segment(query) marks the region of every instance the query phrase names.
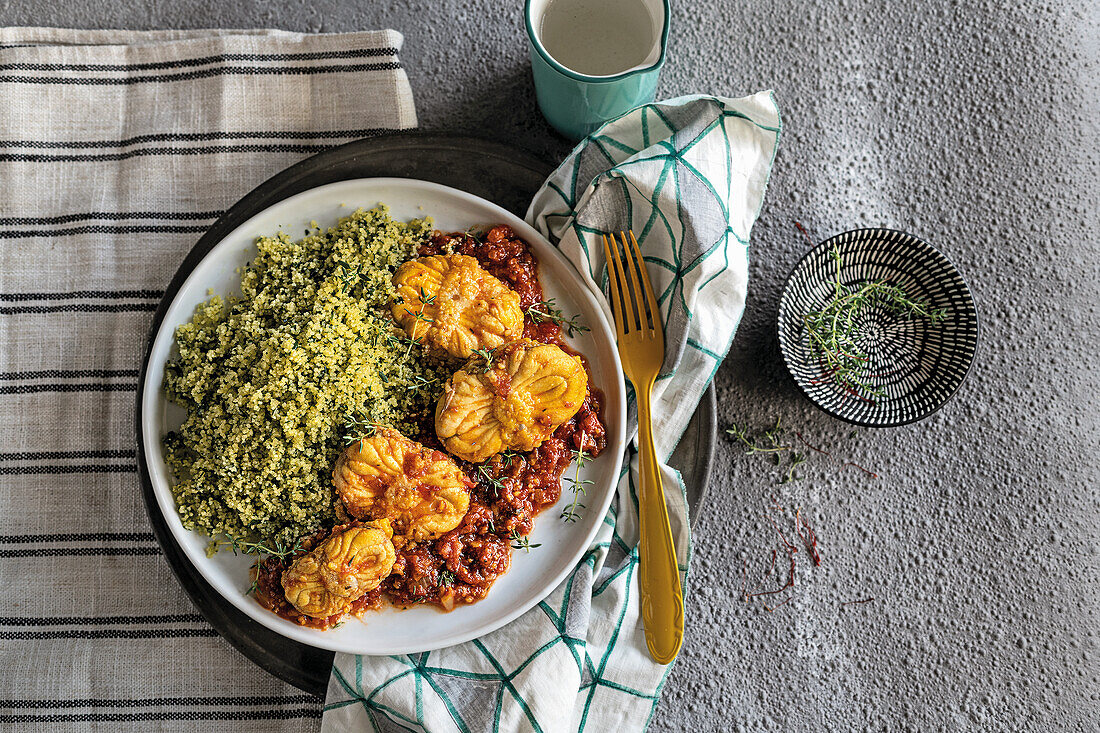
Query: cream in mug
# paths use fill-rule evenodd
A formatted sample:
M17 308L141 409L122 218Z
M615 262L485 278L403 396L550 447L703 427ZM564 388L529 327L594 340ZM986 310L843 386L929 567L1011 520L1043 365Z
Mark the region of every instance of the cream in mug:
M644 0L549 0L542 15L539 31L539 37L547 53L563 66L577 73L592 76L609 76L621 73L644 64L656 45L657 28Z

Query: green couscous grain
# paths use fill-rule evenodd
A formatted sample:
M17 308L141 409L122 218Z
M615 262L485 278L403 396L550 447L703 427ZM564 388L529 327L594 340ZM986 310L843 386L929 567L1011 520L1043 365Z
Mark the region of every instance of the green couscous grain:
M173 492L183 526L211 536L211 554L223 543L266 547L285 546L335 520L331 471L338 453L363 424L384 424L414 434L418 423L431 411L449 371L396 329L388 312L392 271L411 256L431 232L431 220L394 221L384 205L343 218L336 226L295 241L285 234L258 239L256 257L242 271L241 296L208 299L175 334L179 355L168 363L163 385L168 398L188 411L182 426L165 437L168 464L175 477Z

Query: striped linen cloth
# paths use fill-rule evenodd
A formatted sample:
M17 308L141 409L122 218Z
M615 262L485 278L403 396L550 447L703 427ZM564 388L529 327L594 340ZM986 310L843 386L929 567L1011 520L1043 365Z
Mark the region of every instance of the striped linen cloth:
M397 54L403 38L392 30L324 36L265 31L130 32L0 28L0 584L5 598L0 620L0 730L178 730L303 731L319 727L323 702L273 678L236 652L198 615L168 568L148 526L136 472L133 433L136 380L150 321L163 287L202 232L231 204L266 178L311 153L360 137L416 125L411 93Z

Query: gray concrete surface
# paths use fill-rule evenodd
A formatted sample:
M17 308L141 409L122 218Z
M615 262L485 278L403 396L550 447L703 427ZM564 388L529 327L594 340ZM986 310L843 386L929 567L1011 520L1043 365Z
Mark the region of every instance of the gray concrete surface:
M773 87L784 114L785 132L766 204L754 234L748 310L729 358L717 375L720 421L762 426L778 417L814 441L881 473L878 481L815 454L803 481L776 487L774 468L724 442L697 541L688 605L688 638L651 727L655 730L1100 730L1100 545L1097 407L1098 160L1097 5L1060 0L881 3L868 0L678 1L660 95L705 92L737 95ZM787 380L774 343L774 312L783 278L805 248L793 221L800 220L819 237L861 225L882 224L921 234L944 250L967 276L980 305L983 333L978 363L954 402L916 426L856 433L811 408ZM140 28L268 26L307 31L339 31L391 26L407 36L404 52L423 127L493 136L556 157L570 148L539 118L531 89L518 0L365 1L180 0L176 2L11 0L0 5L2 24ZM773 492L787 506L802 506L819 534L823 564L812 569L801 556L795 599L772 613L739 601L741 561L761 562L774 542L762 513ZM841 606L841 602L874 596L871 603Z

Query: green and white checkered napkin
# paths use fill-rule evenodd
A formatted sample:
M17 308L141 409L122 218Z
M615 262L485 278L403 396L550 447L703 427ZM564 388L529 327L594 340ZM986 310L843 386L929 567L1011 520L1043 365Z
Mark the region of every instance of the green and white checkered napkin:
M740 99L692 96L642 106L607 124L580 143L535 196L526 219L560 247L595 292L600 293L607 277L599 234L629 228L635 232L648 264L666 321L667 358L654 392L655 437L658 456L669 458L733 338L746 300L748 235L761 207L780 133L780 116L772 94L767 92ZM637 452L630 446L629 463L603 527L573 574L536 607L504 628L466 644L427 653L389 657L336 656L325 709L322 730L431 731L634 731L646 727L669 669L648 656L637 601ZM678 472L663 465L665 490L682 574L686 575L691 547L684 487ZM692 643L689 615L687 644Z

